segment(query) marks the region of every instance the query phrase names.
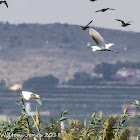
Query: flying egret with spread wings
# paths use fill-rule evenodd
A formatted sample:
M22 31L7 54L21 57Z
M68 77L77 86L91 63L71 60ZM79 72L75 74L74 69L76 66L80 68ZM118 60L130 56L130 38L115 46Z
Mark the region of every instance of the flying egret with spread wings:
M22 94L23 98L27 100L34 99L41 105L42 105L42 102L39 95L28 91L22 91Z
M105 42L102 36L95 30L90 28L89 31L89 33L92 38L96 43L97 46L92 46L87 48L92 48L92 50L93 52L98 51L109 51L117 53L120 53L118 51L114 51L109 49L112 45L115 45L113 43L105 44Z

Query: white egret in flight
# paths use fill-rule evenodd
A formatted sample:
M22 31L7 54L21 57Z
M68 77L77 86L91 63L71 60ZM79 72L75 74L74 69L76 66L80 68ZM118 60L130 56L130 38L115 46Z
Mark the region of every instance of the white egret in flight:
M42 105L42 102L39 95L28 91L22 91L22 94L23 98L27 100L34 99L41 105Z
M102 36L95 30L90 28L89 31L89 33L92 38L96 43L97 46L92 46L87 48L92 48L92 50L93 52L98 51L109 51L117 53L120 53L118 51L114 51L109 49L112 45L115 45L113 43L105 44L105 42Z

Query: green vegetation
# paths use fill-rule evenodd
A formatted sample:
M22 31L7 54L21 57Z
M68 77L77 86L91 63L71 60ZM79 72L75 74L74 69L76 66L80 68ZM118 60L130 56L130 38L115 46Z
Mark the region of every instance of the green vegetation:
M128 140L131 135L131 133L130 129L125 126L124 125L127 120L128 122L128 116L127 109L125 109L123 114L121 118L118 117L118 115L110 116L109 115L105 121L103 121L103 115L101 111L99 115L96 115L96 113L93 114L89 125L87 127L86 123L80 124L81 123L77 120L69 120L69 128L66 129L66 131L64 131L62 136L62 140L68 140L66 139L75 140Z
M126 108L121 116L117 115L109 115L107 118L103 117L102 111L98 114L94 113L91 117L91 122L90 120L89 125L86 120L82 123L78 120L74 120L69 118L68 115L69 115L67 110L66 110L61 114L60 118L57 122L53 119L50 120L50 124L43 123L40 119L39 110L40 109L36 108L36 116L28 115L25 109L23 96L20 97L21 102L18 104L22 107L22 111L19 115L18 120L14 122L10 118L8 122L4 122L1 117L0 122L0 140L22 140L20 139L29 140L81 140L127 140L131 137L136 138L136 136L138 140L139 128L140 126L135 124L139 124L139 120L140 116L137 113L135 118L130 117L133 115L129 112L129 108ZM140 110L140 101L136 100L133 104L133 105L136 109ZM136 123L133 123L133 130L129 124L130 121ZM64 126L62 122L65 122L65 128Z
M41 121L40 118L39 111L37 107L36 110L36 114L34 118L32 115L29 116L26 111L25 109L24 100L22 96L20 98L21 101L19 105L22 107L22 111L19 116L17 121L13 123L11 118L8 122L4 122L2 118L0 120L0 140L18 140L25 139L29 140L40 139L38 140L45 139L53 139L54 135L55 135L61 132L60 125L61 121L63 121L68 118L64 116L67 114L67 111L65 111L62 113L60 118L59 121L55 122L56 123L51 123L49 126Z

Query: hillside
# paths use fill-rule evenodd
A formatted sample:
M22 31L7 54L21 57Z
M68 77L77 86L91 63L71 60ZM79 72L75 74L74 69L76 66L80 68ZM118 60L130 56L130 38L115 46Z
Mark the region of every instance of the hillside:
M116 45L112 47L112 50L116 50L120 52L119 54L108 52L98 52L94 53L89 49L87 48L87 44L95 45L95 43L90 37L88 31L83 31L79 28L77 26L65 24L48 24L44 25L36 24L26 24L12 25L8 23L0 23L0 79L5 79L9 85L16 83L21 83L30 77L43 75L47 75L51 74L57 77L62 81L67 80L72 77L73 74L78 71L93 72L93 67L98 63L102 62L106 62L113 63L119 60L124 61L128 60L131 61L138 61L140 52L139 43L140 33L128 32L99 28L94 28L100 32L105 39L107 43L113 43Z

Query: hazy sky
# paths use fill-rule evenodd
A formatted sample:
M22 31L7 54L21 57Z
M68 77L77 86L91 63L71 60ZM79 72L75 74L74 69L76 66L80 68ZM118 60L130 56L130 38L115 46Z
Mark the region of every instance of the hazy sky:
M95 2L90 2L90 0L7 0L8 4L9 4L9 8L8 8L3 4L0 5L0 21L6 22L7 21L11 23L40 23L44 24L51 23L62 23L75 24L79 24L83 25L88 23L89 21L93 19L94 20L92 24L93 25L99 27L118 29L130 31L140 32L140 0L99 0ZM131 26L127 26L126 28L120 27L121 23L114 20L116 18L118 18L123 20L127 22L128 21L133 21ZM114 11L107 11L103 13L95 13L95 11L100 9L103 8L107 8L107 7L117 9Z

